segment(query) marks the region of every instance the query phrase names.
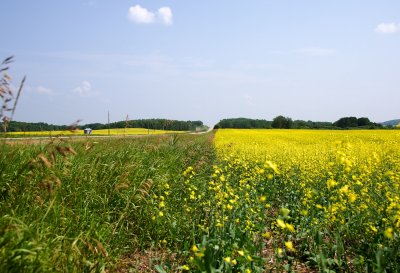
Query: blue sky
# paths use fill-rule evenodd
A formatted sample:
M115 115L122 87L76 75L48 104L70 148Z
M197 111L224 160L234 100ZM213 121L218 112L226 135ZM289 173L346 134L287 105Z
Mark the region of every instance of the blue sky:
M270 119L280 114L297 119L327 121L334 121L343 116L366 116L377 122L400 117L400 1L339 0L335 1L306 0L302 1L225 1L181 1L72 0L66 1L35 0L2 0L0 4L0 17L3 23L0 51L0 59L14 54L16 60L10 72L16 86L23 75L27 75L26 87L15 115L16 120L67 124L81 118L83 123L106 122L109 109L112 121L144 118L164 118L184 120L202 120L211 126L222 118L243 117Z

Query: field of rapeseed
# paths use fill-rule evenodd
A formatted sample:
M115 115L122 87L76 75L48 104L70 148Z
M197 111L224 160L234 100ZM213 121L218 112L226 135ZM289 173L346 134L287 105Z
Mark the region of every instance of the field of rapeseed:
M83 139L79 142L60 139L29 145L0 143L0 271L5 272L279 272L400 272L400 131L224 130L218 130L215 134L193 135L163 135L138 138Z
M216 134L214 143L220 163L214 167L214 174L209 182L207 198L197 198L195 191L188 209L202 206L209 216L203 220L202 226L204 236L192 249L192 262L199 271L213 272L208 268L214 268L227 272L264 272L268 270L336 272L400 272L400 131L343 131L279 130L219 130Z

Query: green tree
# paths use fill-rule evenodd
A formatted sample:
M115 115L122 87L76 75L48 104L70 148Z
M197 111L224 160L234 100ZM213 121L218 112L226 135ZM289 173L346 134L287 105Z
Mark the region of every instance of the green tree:
M272 122L272 127L275 128L283 128L288 129L292 128L293 124L293 122L291 118L280 115L280 116L275 117Z

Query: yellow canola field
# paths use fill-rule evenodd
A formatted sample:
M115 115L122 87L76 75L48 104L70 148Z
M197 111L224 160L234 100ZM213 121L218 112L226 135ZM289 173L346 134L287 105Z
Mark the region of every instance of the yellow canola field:
M215 134L214 143L220 163L214 166L214 172L208 188L210 199L212 220L203 224L205 231L223 229L234 227L245 235L241 238L246 238L253 244L261 244L260 248L267 247L264 252L269 253L268 244L274 248L275 259L299 255L305 257L316 264L320 270L337 267L348 270L363 269L367 266L379 271L381 266L395 271L400 269L398 265L400 240L400 131L394 130L271 130L221 129ZM263 238L270 243L264 244L256 238ZM346 265L345 259L351 261ZM192 192L197 192L192 186Z
M161 134L169 134L184 133L186 132L180 131L154 130L150 129L150 130L143 128L119 128L117 129L110 129L110 135L143 135L150 134L154 135ZM7 134L12 135L19 135L40 136L55 136L60 135L73 136L84 135L84 130L79 130L71 131L65 130L63 131L43 131L21 132L11 132ZM99 130L93 130L91 135L108 135L108 129L101 129Z
M217 132L215 138L215 146L219 157L226 161L236 160L236 164L246 166L251 162L256 164L263 164L275 170L284 183L280 186L290 187L302 196L299 213L308 214L308 210L320 210L326 219L312 219L316 222L346 223L346 212L363 214L366 221L361 224L365 226L365 234L377 232L377 225L385 229L395 228L400 232L400 131L394 130L361 130L343 131L321 130L247 130L225 129ZM263 172L260 167L259 172Z

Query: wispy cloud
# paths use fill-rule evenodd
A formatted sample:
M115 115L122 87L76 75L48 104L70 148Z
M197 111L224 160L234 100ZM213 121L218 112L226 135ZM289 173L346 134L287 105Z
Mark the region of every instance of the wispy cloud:
M392 22L394 23L382 23L378 24L376 28L375 27L375 32L383 34L390 34L395 33L400 31L400 23L396 23Z
M86 80L84 81L83 81L81 85L73 89L72 92L77 93L78 95L82 97L87 96L91 93L92 89L92 86L90 82Z
M133 22L139 24L145 24L160 23L166 25L172 25L173 21L173 17L172 10L168 7L163 7L159 8L157 12L153 12L146 9L146 8L140 6L140 5L137 5L130 7L128 13L128 19Z
M329 48L312 47L308 47L306 48L302 48L295 50L299 53L312 56L327 56L334 55L336 52L336 50Z
M122 67L131 73L132 69L139 69L140 73L157 73L167 75L178 75L186 74L190 71L202 71L210 69L215 66L215 61L209 59L189 57L191 58L173 58L159 53L155 53L144 55L140 55L116 53L77 52L71 51L62 51L58 52L36 52L35 55L39 55L48 58L54 59L79 61L84 65L95 63L99 64L99 67L117 67L121 68ZM106 74L101 74L108 77L115 74L122 75L123 73L119 70L116 74L114 70L107 69L107 71L101 70ZM96 75L89 73L84 75L86 79ZM99 71L97 71L97 76L99 75Z
M39 94L48 95L52 95L54 93L52 89L42 86L38 86L38 87L34 89L35 92Z
M162 7L158 9L158 14L157 14L159 19L160 19L163 24L168 25L172 25L172 21L173 15L171 9L168 7Z
M86 1L82 3L84 4L82 5L87 6L93 6L97 3L94 1Z

